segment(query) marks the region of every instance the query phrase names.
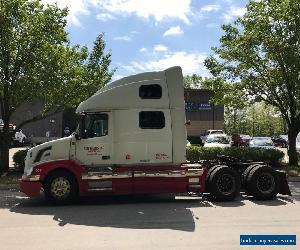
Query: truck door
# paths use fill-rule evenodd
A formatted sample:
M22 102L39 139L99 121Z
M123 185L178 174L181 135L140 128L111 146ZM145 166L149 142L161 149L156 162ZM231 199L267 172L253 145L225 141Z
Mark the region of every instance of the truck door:
M110 113L94 113L92 114L85 114L82 123L82 138L76 141L76 160L82 164L88 166L96 166L103 165L107 166L112 164L112 131L109 127L110 119Z
M100 113L85 114L82 120L82 138L75 141L75 159L87 167L87 173L82 177L87 183L87 187L88 191L93 191L117 193L130 193L132 190L132 171L127 169L119 169L114 167L113 136L113 112L102 112Z

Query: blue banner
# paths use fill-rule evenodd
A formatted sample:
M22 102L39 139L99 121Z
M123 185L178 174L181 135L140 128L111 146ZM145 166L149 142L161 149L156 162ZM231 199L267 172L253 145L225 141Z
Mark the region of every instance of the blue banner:
M296 245L296 235L240 235L240 245Z
M206 110L211 110L211 104L207 103L199 103L189 102L185 102L185 109L188 111Z

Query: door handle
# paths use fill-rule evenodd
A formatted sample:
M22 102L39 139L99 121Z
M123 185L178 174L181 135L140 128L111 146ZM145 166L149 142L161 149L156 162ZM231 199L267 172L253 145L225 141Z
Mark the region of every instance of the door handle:
M108 156L102 156L102 159L105 160L109 160L110 158L109 154Z

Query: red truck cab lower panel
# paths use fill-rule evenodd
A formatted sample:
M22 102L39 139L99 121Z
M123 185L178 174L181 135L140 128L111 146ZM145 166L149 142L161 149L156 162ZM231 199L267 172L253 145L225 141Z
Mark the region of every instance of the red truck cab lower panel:
M203 168L193 165L169 166L129 166L99 167L100 168L82 166L73 161L65 160L60 160L43 163L35 166L31 175L38 174L40 180L36 181L21 180L20 191L31 197L38 197L43 183L43 182L52 171L59 170L63 170L71 172L78 183L79 196L102 195L142 194L169 193L187 193L192 192L197 193L201 193L205 191L205 180L207 172L207 168Z

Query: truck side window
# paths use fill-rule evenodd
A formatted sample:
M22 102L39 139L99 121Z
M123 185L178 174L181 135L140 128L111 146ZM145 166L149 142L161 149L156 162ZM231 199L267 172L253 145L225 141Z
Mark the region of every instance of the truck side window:
M140 98L145 99L160 99L162 96L162 89L160 85L156 84L152 84L150 85L141 85L139 89L139 94Z
M84 118L84 138L102 137L108 134L108 114L86 114Z
M165 127L165 120L164 113L160 111L141 111L143 112L139 112L139 127L143 129L161 129Z

